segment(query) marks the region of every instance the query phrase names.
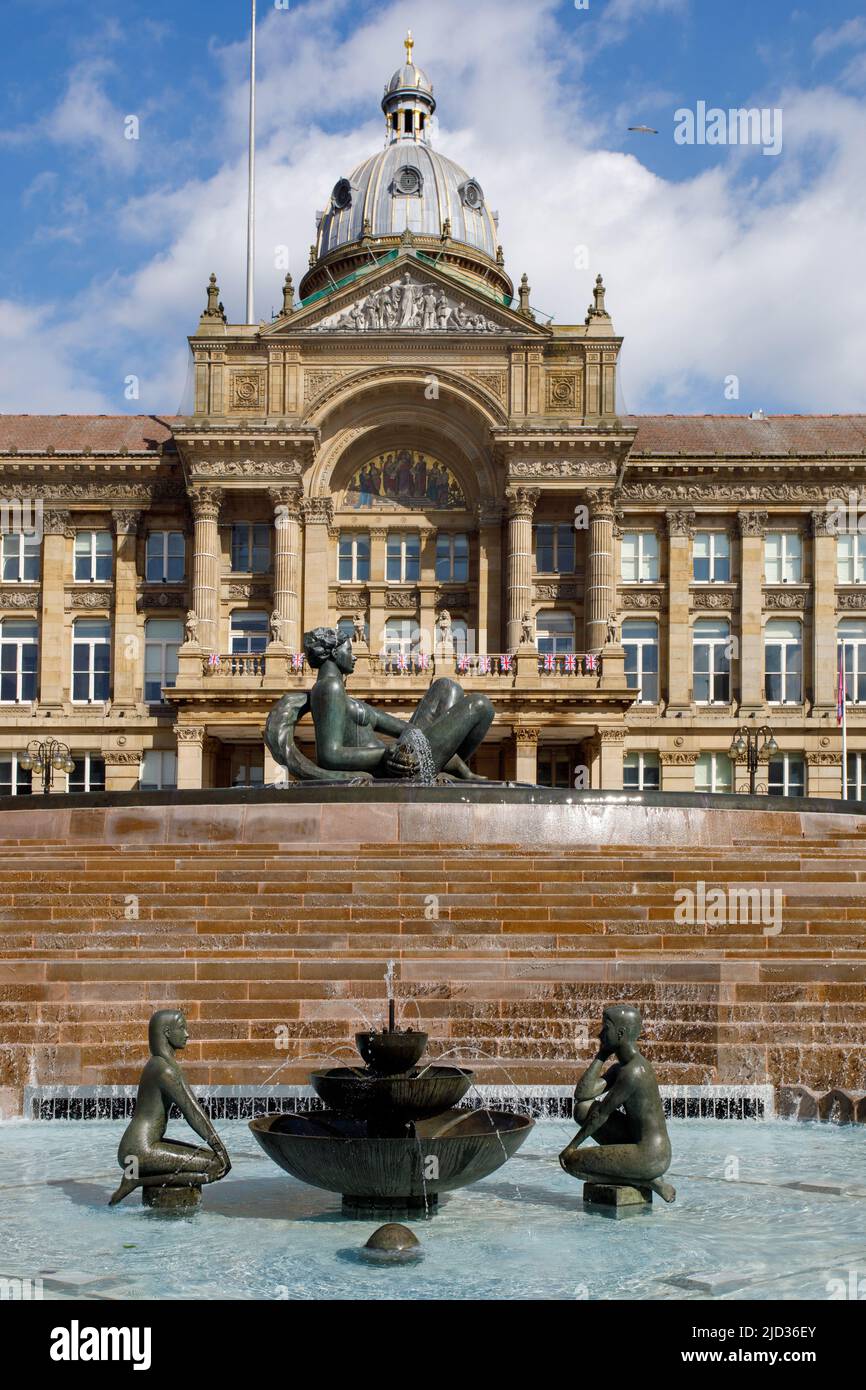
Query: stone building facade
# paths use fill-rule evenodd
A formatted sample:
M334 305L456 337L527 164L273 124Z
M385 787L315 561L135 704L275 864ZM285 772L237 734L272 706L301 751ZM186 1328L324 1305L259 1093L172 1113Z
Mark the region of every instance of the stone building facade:
M401 712L443 670L493 698L497 718L475 764L489 776L575 787L748 790L746 754L731 751L738 728L762 729L757 789L778 794L841 795L841 738L836 716L839 652L848 682L848 794L866 796L866 538L859 529L858 492L866 481L866 416L621 416L616 409L617 337L599 276L585 321L572 326L538 321L525 274L515 295L482 186L431 146L432 86L409 54L385 90L386 148L334 185L297 299L287 275L281 313L267 324L230 324L212 276L205 310L190 343L195 370L194 412L186 417L0 417L0 793L41 791L42 777L20 765L30 741L54 736L70 747L75 771L54 773L55 791L247 785L278 776L261 740L267 710L282 691L310 683L300 654L305 629L342 623L357 639L353 692Z

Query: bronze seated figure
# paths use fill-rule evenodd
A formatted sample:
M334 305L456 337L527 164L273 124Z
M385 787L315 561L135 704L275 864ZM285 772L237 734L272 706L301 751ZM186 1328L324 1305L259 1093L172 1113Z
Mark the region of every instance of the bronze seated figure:
M133 1116L119 1144L117 1159L125 1175L108 1203L115 1206L140 1186L146 1202L155 1195L153 1189L180 1188L195 1189L225 1177L231 1167L227 1150L181 1074L176 1052L185 1047L189 1037L184 1013L174 1010L161 1010L154 1013L149 1022L148 1037L151 1055L142 1072ZM189 1125L210 1147L199 1147L180 1141L164 1139L172 1104L176 1105Z
M355 666L351 638L332 628L319 627L304 635L304 654L317 675L312 691L287 693L270 711L264 735L275 761L300 780L368 782L374 779L431 781L436 777L474 781L487 780L472 773L466 764L483 739L494 717L493 705L484 694L465 694L456 681L442 677L432 682L408 723L347 694L345 683ZM295 726L306 712L313 716L318 766L306 757L295 744ZM396 742L385 742L378 734L392 735Z
M574 1094L574 1118L579 1127L578 1133L560 1155L559 1162L568 1174L589 1184L650 1189L668 1202L675 1200L675 1188L661 1180L671 1161L671 1147L654 1069L636 1047L643 1023L639 1011L631 1005L615 1005L604 1009L598 1054L577 1083ZM580 1146L592 1136L600 1147L582 1150ZM617 1060L602 1077L603 1066L613 1056Z

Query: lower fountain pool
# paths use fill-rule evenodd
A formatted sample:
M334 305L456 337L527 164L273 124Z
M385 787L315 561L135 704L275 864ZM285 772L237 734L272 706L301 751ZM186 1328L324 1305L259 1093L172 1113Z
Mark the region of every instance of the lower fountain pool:
M559 1168L556 1156L575 1128L563 1121L539 1120L520 1151L500 1170L470 1187L443 1196L436 1220L411 1222L424 1254L418 1263L370 1265L358 1253L377 1223L342 1217L338 1195L311 1188L276 1170L258 1146L245 1121L219 1122L234 1165L227 1179L203 1190L202 1206L193 1217L177 1218L146 1210L135 1199L110 1210L106 1202L118 1179L113 1157L123 1124L103 1122L10 1122L0 1125L0 1278L43 1279L44 1297L300 1299L817 1299L866 1294L866 1177L862 1128L787 1122L670 1121L674 1160L668 1175L677 1187L677 1202L620 1222L584 1212L580 1186Z

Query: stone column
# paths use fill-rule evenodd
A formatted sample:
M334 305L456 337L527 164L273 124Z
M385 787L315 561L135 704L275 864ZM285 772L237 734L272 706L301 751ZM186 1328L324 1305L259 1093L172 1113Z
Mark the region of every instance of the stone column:
M665 680L666 690L660 690L660 698L667 698L667 710L669 714L689 708L692 661L690 627L689 623L691 570L690 557L690 542L694 532L695 512L684 510L673 510L666 513L668 537L668 616L665 671L660 672L660 679Z
M217 652L219 639L219 597L220 557L218 519L223 496L222 488L196 488L189 496L194 520L193 607L198 619L198 641L205 652Z
M113 510L112 517L116 539L114 585L113 644L112 678L113 706L129 707L135 704L137 695L142 688L144 660L143 645L139 638L139 626L136 608L138 578L137 565L137 544L142 511Z
M534 785L537 783L537 750L539 729L534 726L516 725L514 729L515 751L515 781L524 782Z
M487 500L477 507L478 531L478 591L476 648L479 654L501 651L503 636L501 630L501 535L502 513L501 504Z
M588 548L585 587L585 626L587 651L597 653L605 646L609 618L615 607L613 576L613 551L614 507L611 489L590 489L585 494L590 511Z
M767 512L742 510L737 513L740 537L740 610L739 675L739 692L740 714L747 714L752 710L758 712L764 707L762 631L763 537L767 519ZM737 698L734 675L737 668L732 664L732 700Z
M532 586L533 566L532 543L532 518L540 493L540 489L511 486L506 489L509 521L508 538L508 621L506 647L510 651L515 651L521 643L521 623L524 612L532 609Z
M328 606L329 571L328 560L329 529L333 518L333 503L329 497L317 496L304 499L301 505L305 524L304 547L305 572L304 577L304 630L308 631L318 626L327 625L329 619Z
M599 790L623 790L623 770L624 748L627 734L625 729L600 729L598 734L599 742Z
M661 776L661 791L688 792L694 791L694 768L699 756L698 752L686 751L663 750L659 753Z
M297 652L301 646L300 618L301 532L300 486L288 486L268 489L269 496L274 508L275 543L274 548L274 582L273 605L280 619L281 641L290 651Z
M68 567L68 542L74 535L69 510L44 510L40 606L39 649L40 676L39 687L39 702L41 707L61 710L65 699L70 699L71 665L69 635L65 625L64 584L71 571Z
M835 595L836 573L836 532L829 523L830 512L815 509L811 514L813 542L813 588L811 653L812 657L811 687L814 715L830 712L835 708L837 689L837 649Z
M177 789L200 789L203 785L203 750L205 734L205 727L198 725L179 725L176 730L177 744Z

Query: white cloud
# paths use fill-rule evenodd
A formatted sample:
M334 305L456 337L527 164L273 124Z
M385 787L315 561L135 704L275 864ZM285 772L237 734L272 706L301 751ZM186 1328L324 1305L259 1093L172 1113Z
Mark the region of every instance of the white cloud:
M441 110L437 146L480 178L492 206L498 209L508 268L515 281L527 270L535 303L564 323L582 322L595 274L603 271L616 329L626 335L622 379L629 410L726 410L722 381L732 372L741 378L741 409L778 402L803 411L865 409L866 297L860 256L866 199L862 177L866 108L855 97L831 88L764 92L752 100L783 107L785 144L779 159L765 160L757 150L732 149L703 173L673 182L646 169L637 155L603 148L602 131L588 118L581 76L590 47L603 41L603 12L585 29L585 13L563 35L556 0L478 0L468 11L462 0L443 0L417 15L417 6L398 0L339 39L337 23L355 10L346 0L317 0L266 16L260 34L257 309L265 319L278 304L283 273L273 265L273 247L288 244L296 287L305 269L316 209L324 206L334 182L383 143L380 91L401 58L405 27L415 28L416 59L432 76ZM245 45L218 51L226 83L214 97L214 146L227 152L219 172L128 200L118 214L118 230L129 246L157 237L163 249L131 273L95 282L69 306L58 343L98 381L111 371L112 410L134 409L119 392L127 372L142 377L141 410L173 412L182 396L187 370L186 334L195 330L209 272L216 269L230 319L242 316L245 230ZM52 397L25 345L14 388L31 409L63 409L62 400L86 391L77 369L52 368L63 389ZM647 16L646 7L622 2L606 8L615 27ZM590 269L574 270L574 247L584 243L590 248ZM28 389L27 360L35 370L32 392ZM334 132L340 116L352 128Z

